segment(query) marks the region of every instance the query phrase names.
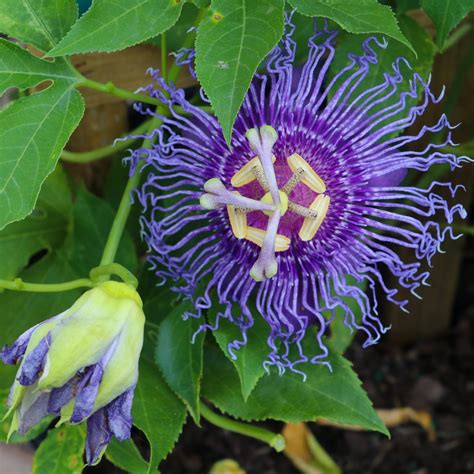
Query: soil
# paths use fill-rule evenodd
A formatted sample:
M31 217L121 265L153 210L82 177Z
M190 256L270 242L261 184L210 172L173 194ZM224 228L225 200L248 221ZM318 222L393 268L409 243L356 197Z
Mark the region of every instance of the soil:
M365 350L356 341L347 353L371 398L377 408L411 407L429 411L432 415L437 439L430 442L423 428L411 422L391 429L391 440L375 433L346 431L330 427L310 426L317 438L346 474L388 473L393 474L458 474L474 472L474 360L473 356L474 320L474 250L469 250L463 265L453 324L447 333L436 339L401 348L381 345ZM235 459L247 474L295 474L300 473L283 454L278 454L259 442L215 428L204 421L201 430L189 419L175 451L160 465L161 474L207 474L214 463L225 458ZM121 471L101 463L94 471L116 473ZM282 428L281 423L263 424L276 431ZM474 239L470 238L468 249L474 249Z

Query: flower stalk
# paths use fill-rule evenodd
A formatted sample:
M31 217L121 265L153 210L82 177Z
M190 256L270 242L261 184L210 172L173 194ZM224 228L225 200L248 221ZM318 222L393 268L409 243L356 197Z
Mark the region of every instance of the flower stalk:
M209 422L218 427L262 441L270 446L278 452L282 452L285 448L285 438L280 434L275 433L268 430L245 423L240 422L230 419L218 414L213 411L202 402L200 404L200 411L202 416Z
M32 283L24 282L21 278L17 278L14 280L0 280L0 289L5 289L14 291L29 292L61 292L81 288L90 288L94 286L92 280L85 278L78 279L66 282L56 283Z

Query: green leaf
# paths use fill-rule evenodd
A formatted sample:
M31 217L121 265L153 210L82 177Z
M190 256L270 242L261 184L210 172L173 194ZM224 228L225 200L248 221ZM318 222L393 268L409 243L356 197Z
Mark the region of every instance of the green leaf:
M184 3L179 19L166 33L166 38L167 50L176 52L181 48L186 37L191 33L190 30L195 24L198 13L196 6L192 3ZM159 35L149 40L150 43L158 47L161 47L161 36Z
M34 458L32 474L80 474L84 466L82 457L85 445L85 431L83 425L72 425L64 424L59 428L51 430L36 452Z
M59 44L48 53L51 56L60 56L78 53L102 51L107 52L116 51L144 41L167 30L178 20L182 6L182 1L178 0L101 0L94 2L91 8L82 16Z
M436 37L437 45L442 50L448 35L453 28L457 26L460 22L468 13L474 9L474 0L421 0L421 4L423 8L430 17L435 25L437 33Z
M132 411L135 425L144 432L150 444L151 451L148 472L155 472L157 464L171 451L181 432L186 416L186 407L170 389L164 380L158 368L150 362L142 359L140 366L140 373L138 382L135 392L134 402Z
M407 11L416 9L420 8L420 0L399 0L396 2L396 6L397 14L399 15L406 12Z
M237 340L242 340L241 331L233 324L227 320L223 319L219 320L219 327L213 334L218 344L224 353L233 364L238 372L241 386L241 390L244 400L247 400L257 383L264 373L263 363L267 356L269 351L267 341L269 330L268 325L260 314L255 311L253 313L255 317L254 322L254 326L248 330L247 336L248 342L235 352L236 359L232 358L228 350L228 345ZM208 310L208 314L211 321L215 321L216 314L218 310L215 305Z
M2 0L0 3L0 31L5 34L33 45L42 51L47 52L58 43L61 38L65 35L77 18L77 6L75 0Z
M27 218L21 221L12 223L0 232L0 260L2 264L0 268L0 278L7 279L12 279L18 275L19 271L26 266L31 256L42 249L52 249L60 246L65 239L71 223L72 202L70 192L65 175L61 167L57 167L55 171L48 177L43 186L34 210Z
M114 438L108 446L105 454L108 460L124 471L135 474L147 474L148 464L142 457L135 444L131 439L121 442L119 442Z
M21 334L36 323L60 313L69 307L78 297L81 293L78 289L69 292L51 293L23 293L11 291L6 291L0 294L0 346L11 343ZM41 283L55 283L74 279L79 277L61 252L54 252L23 272L21 276L25 281Z
M345 312L341 307L337 306L335 309L335 314L330 326L331 335L330 340L331 347L341 354L343 354L350 345L356 334L356 330L353 328L352 332L344 322ZM354 320L360 325L362 318L362 311L360 306L354 298L346 297L342 297L344 303L348 305L352 312ZM365 293L367 289L367 281L358 282L354 277L348 275L346 278L346 283L358 287L361 291ZM324 314L328 318L332 317L332 313L328 311Z
M10 427L10 419L3 419L8 412L7 401L10 389L6 389L0 389L0 442L6 443ZM52 420L52 417L47 417L38 424L28 431L27 435L21 436L16 433L12 434L7 442L11 443L24 443L34 439L47 429ZM0 370L0 376L4 377L4 366L2 366ZM11 378L9 383L13 383Z
M182 319L183 314L193 309L191 302L185 301L173 310L160 325L155 354L155 360L162 372L166 381L173 390L187 405L195 421L199 424L199 400L203 361L203 345L205 333L201 332L192 343L193 336L202 324L196 319L191 317L187 320Z
M86 276L92 268L99 265L101 257L115 214L113 208L105 201L89 192L84 188L80 188L74 207L74 222L73 241L68 250L69 258L78 274ZM133 272L137 270L138 262L135 247L127 231L125 231L122 236L115 261L121 264Z
M58 80L67 82L72 84L77 82L78 78L71 66L66 61L59 59L54 62L46 61L34 56L18 45L0 38L0 95L9 87L17 87L20 89L24 89L35 86L46 80Z
M283 32L283 16L284 0L212 0L212 14L201 23L196 38L196 68L197 76L210 100L222 127L225 139L229 144L235 119L258 65L277 43Z
M192 0L193 3L199 8L203 8L207 7L210 3L210 0Z
M414 51L410 43L404 36L398 27L396 18L389 6L384 6L380 4L375 0L288 0L291 5L301 13L309 16L324 17L331 19L337 23L345 30L351 33L381 33L394 39L407 46Z
M333 350L329 358L333 371L322 365L306 364L300 368L307 374L306 382L301 375L288 370L281 376L274 371L261 379L245 403L240 393L238 377L230 362L212 346L205 351L205 365L202 391L206 397L222 411L235 417L247 420L257 420L272 419L290 422L311 421L321 417L338 423L359 426L386 434L387 430L375 411L350 363Z
M41 187L45 179L54 169L62 149L81 119L84 109L84 102L79 93L65 84L57 81L49 88L32 96L19 99L0 112L0 230L9 223L26 217L32 210L35 204Z

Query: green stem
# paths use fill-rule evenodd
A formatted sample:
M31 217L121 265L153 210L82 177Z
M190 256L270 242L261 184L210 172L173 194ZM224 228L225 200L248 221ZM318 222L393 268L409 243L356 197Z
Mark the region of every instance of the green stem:
M121 265L116 263L109 264L103 265L93 268L90 272L90 277L91 281L95 283L101 281L104 276L111 277L109 276L113 274L119 276L123 282L131 286L135 289L138 287L138 281L136 277L127 269Z
M129 99L146 103L153 105L162 106L162 104L159 100L144 94L133 93L133 92L120 88L116 86L111 82L103 83L99 82L89 79L84 78L84 79L76 84L76 87L85 87L93 89L112 95L125 99Z
M455 232L458 232L467 235L474 236L474 226L464 225L457 225L456 224L452 225L452 227Z
M72 152L65 150L62 151L61 158L64 161L76 163L87 163L107 157L116 152L126 149L132 145L140 137L133 137L120 141L115 144L108 145L97 149L85 152ZM147 131L150 125L151 119L144 122L139 126L126 135L139 135Z
M84 278L60 283L30 283L24 282L20 277L12 281L0 280L0 288L16 291L31 292L62 292L85 287L90 288L94 286L94 283L89 279Z
M140 161L135 168L134 173L129 179L123 193L121 200L104 249L100 264L101 266L113 263L115 258L116 254L131 208L131 202L130 193L139 185L141 176L140 172L144 165L144 161ZM170 82L175 82L182 68L175 63L170 69L167 80ZM158 127L161 122L161 118L155 117L151 120L148 130L150 132ZM148 138L143 141L142 148L150 148L153 144L154 138ZM202 10L197 16L195 24L199 24L208 10ZM184 48L192 44L193 39L189 35L183 43ZM165 64L166 61L166 55L162 55L162 59ZM166 65L162 64L162 71L166 71ZM158 102L161 106L161 102Z
M261 441L267 444L273 448L278 452L282 452L285 447L285 438L280 434L274 433L268 430L245 423L239 422L217 414L208 408L205 404L201 402L200 405L201 416L214 425L224 429L250 437Z

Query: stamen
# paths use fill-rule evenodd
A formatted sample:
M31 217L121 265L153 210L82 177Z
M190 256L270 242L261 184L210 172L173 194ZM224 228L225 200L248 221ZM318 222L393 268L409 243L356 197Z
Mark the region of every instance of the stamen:
M227 211L229 218L230 223L233 233L237 239L241 239L245 238L248 231L247 221L247 217L245 213L237 213L236 210L240 210L231 205L227 205ZM234 191L234 194L239 195L238 191Z
M310 206L310 210L314 210L317 214L317 218L310 217L306 217L299 232L300 239L304 241L308 241L312 239L321 225L325 217L329 207L330 201L330 197L325 195L319 194Z
M252 209L248 208L236 208L235 210L237 214L241 214L241 213L245 214L252 211Z
M307 208L291 201L289 201L288 204L288 209L293 212L304 217L309 217L316 220L318 213L315 211Z
M305 172L302 168L298 168L283 187L281 190L282 191L288 195L289 195L296 186L301 180Z
M277 181L272 159L273 156L272 151L273 146L278 138L278 133L270 126L266 125L259 128L258 130L255 128L247 130L246 136L252 149L256 152L260 160L266 180L268 184L269 190L273 199L273 203L278 207L280 203Z
M303 158L299 154L295 153L288 157L287 160L288 165L293 172L296 173L298 169L302 169L304 172L303 176L301 177L301 181L313 191L321 194L326 191L326 186L323 180L319 176Z
M231 178L231 182L232 186L238 188L250 183L256 179L256 176L254 171L254 167L259 168L262 172L263 176L263 169L260 160L258 156L256 156L247 163ZM276 162L276 157L272 155L272 163Z
M275 209L273 205L235 194L226 189L221 180L217 178L214 178L207 181L204 185L204 190L208 192L200 196L200 203L203 208L211 210L219 208L225 205L231 205L238 208L249 208L253 210L267 211L271 211Z
M274 277L278 270L278 264L275 257L275 245L278 227L280 220L280 211L277 209L270 218L268 222L267 228L261 250L258 259L252 267L250 274L253 279L258 282Z
M245 238L260 247L262 247L265 239L266 231L252 226L247 226L247 230ZM277 234L275 240L275 246L274 248L276 252L282 252L288 250L291 243L291 240L287 237L281 234Z
M267 182L261 166L253 166L252 170L258 182L264 191L267 192L269 191L268 184Z

